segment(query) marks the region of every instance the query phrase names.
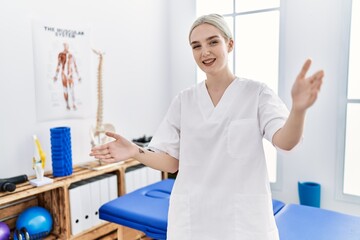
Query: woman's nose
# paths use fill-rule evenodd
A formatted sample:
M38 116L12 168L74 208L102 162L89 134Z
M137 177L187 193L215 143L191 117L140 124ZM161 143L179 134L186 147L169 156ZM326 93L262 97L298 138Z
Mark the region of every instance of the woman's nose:
M205 48L202 52L202 56L205 56L203 57L210 55L210 51L206 49Z

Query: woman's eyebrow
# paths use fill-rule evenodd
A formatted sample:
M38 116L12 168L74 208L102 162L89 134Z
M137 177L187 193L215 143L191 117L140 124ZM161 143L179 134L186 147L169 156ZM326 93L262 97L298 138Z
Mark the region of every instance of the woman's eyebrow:
M215 38L219 38L219 36L217 35L213 35L215 36L211 36L206 39L207 41L211 40Z
M211 36L207 38L206 37L206 41L213 40L211 39L217 38L221 38L217 35L212 35L214 36ZM194 41L189 44L191 45L198 44L201 42L197 41Z

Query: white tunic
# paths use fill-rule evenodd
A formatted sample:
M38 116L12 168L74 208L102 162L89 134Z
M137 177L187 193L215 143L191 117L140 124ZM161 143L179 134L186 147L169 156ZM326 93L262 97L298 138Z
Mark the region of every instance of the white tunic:
M263 136L271 142L274 133L284 125L288 115L287 108L277 95L264 84L250 80L237 78L228 86L216 108L212 102L204 82L181 92L173 101L164 119L149 145L150 147L167 153L179 160L179 171L171 195L168 221L167 240L173 240L279 240L278 232L273 215L271 194L262 141Z

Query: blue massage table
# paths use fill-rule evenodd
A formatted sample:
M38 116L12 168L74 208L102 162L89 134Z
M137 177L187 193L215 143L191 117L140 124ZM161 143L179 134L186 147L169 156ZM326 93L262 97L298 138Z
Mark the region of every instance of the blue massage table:
M281 201L273 199L272 201L273 207L273 212L275 216L285 205L282 201Z
M115 223L144 232L149 237L156 239L166 239L167 221L170 194L173 186L174 180L172 179L168 179L161 181L139 189L111 201L101 206L99 210L99 217L104 220Z
M169 198L174 183L174 179L166 179L122 196L107 203L102 206L99 211L99 215L100 219L115 223L144 232L148 237L156 239L166 239L167 223L167 219L169 204ZM275 214L283 208L285 204L282 202L277 200L273 200L273 210Z
M142 188L133 192L127 194L105 204L99 209L99 217L104 220L115 223L144 232L148 237L156 239L166 239L167 221L170 194L174 183L174 179L167 179ZM360 240L360 217L352 216L328 210L295 204L289 204L285 205L282 201L273 200L273 209L281 240Z
M278 227L281 240L360 240L360 217L353 216L318 208L294 204L286 204L275 216L276 222Z

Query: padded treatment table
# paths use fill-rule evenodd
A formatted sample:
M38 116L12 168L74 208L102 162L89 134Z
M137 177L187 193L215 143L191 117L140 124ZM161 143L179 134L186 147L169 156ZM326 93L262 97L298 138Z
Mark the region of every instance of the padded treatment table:
M139 189L111 201L100 207L99 214L100 219L115 223L142 231L149 237L156 239L166 239L167 221L170 195L174 181L173 179L168 179L161 181Z
M294 204L287 204L275 215L276 221L279 231L281 240L360 240L360 217L353 216L318 208Z
M275 216L285 205L284 203L278 200L273 199L272 201L273 207L273 212Z
M174 179L167 179L142 188L113 200L100 207L99 214L100 219L115 223L135 229L139 230L145 233L148 237L156 239L166 239L168 210L170 194L174 183ZM280 210L284 205L283 201L273 200L273 206L274 214Z

